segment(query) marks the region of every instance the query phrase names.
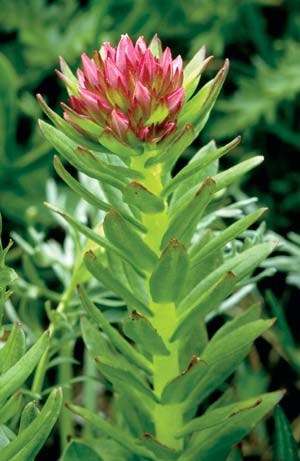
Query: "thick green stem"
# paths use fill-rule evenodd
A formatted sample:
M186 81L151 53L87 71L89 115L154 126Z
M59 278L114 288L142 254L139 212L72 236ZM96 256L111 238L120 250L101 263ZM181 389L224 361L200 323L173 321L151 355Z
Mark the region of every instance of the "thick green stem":
M179 375L180 371L179 362L179 346L178 342L169 343L169 339L174 331L177 323L177 317L176 308L173 303L166 304L150 302L150 307L153 313L151 320L153 325L164 341L171 354L167 356L157 355L153 357L153 385L155 393L160 397L167 383ZM156 437L161 443L174 449L180 450L182 447L182 440L175 438L175 434L182 426L183 415L181 405L170 405L156 404L154 408L154 413L153 417L155 425ZM162 213L152 215L143 214L143 223L148 230L144 240L159 256L161 251L160 246L162 238L168 226L169 222L167 211L168 211L168 206L166 202L165 209ZM142 184L156 195L160 195L162 188L160 164L151 169L143 169L142 165L144 160L137 158L134 163L134 168L141 168L146 177ZM149 278L151 274L150 273L147 283L150 300Z

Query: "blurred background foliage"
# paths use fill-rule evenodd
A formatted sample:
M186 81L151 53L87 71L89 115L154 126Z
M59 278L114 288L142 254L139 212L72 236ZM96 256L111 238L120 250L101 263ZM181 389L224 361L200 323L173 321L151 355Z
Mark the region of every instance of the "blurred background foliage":
M253 352L249 366L238 373L237 382L241 389L260 389L285 387L289 391L283 406L297 436L300 440L299 406L293 404L299 397L300 363L300 335L297 326L300 279L300 241L299 232L300 184L299 163L300 135L300 1L293 0L151 0L0 0L0 211L3 217L4 244L11 234L16 242L7 259L17 268L19 276L16 294L20 301L16 311L10 303L8 309L11 320L22 319L32 332L39 333L44 319L44 300L59 302L71 276L76 244L65 229L61 232L61 223L42 205L45 199L57 204L67 201L69 211L85 220L94 220L87 206L76 204L76 198L64 189L51 167L53 153L38 131L36 120L42 114L34 96L38 91L45 96L50 106L60 111L59 102L67 98L55 74L59 55L63 56L73 69L79 65L81 51L89 53L107 39L116 45L120 34L127 33L135 39L142 34L149 40L155 33L177 53L188 59L205 43L208 53L215 56L204 78L210 79L227 56L231 62L231 70L221 96L206 128L195 144L195 149L212 139L221 144L242 133L243 143L223 162L228 166L257 153L265 155L265 162L230 192L234 198L241 201L256 195L260 204L270 208L263 231L267 237L275 237L281 244L278 251L266 264L266 268L275 266L279 273L258 283L259 292L266 298L265 313L278 316L278 322L268 337L268 343L258 344L259 354ZM260 433L261 443L265 443L265 435ZM40 314L32 317L32 309ZM191 147L186 156L194 154ZM103 304L109 305L103 294Z

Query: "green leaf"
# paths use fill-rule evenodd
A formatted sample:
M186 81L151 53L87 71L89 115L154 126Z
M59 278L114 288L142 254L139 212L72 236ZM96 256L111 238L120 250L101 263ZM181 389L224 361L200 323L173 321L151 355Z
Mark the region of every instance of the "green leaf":
M180 312L190 311L198 305L200 297L217 283L229 272L233 272L239 281L254 270L273 250L276 245L274 242L269 242L256 245L251 248L246 250L239 254L228 259L215 270L197 284L192 290L180 303L178 307Z
M132 453L138 455L148 457L151 459L155 460L155 457L146 449L140 445L139 441L133 438L124 431L121 431L113 426L104 419L96 415L88 410L78 406L72 404L68 404L67 407L73 412L77 414L94 426L102 433L116 441L121 445L127 449Z
M19 412L21 407L22 401L22 393L18 391L0 408L0 425L5 423L10 420L13 416Z
M215 191L215 181L208 176L194 196L188 203L177 211L171 221L169 226L162 239L161 248L162 248L166 245L168 241L175 238L181 240L185 245L189 244L192 237L203 215L207 206L212 199Z
M128 255L129 258L135 260L141 269L146 270L151 270L156 262L157 260L157 256L143 240L139 234L128 224L116 210L112 209L106 214L103 225L104 231L107 238L115 247L120 249L123 252Z
M59 415L62 404L62 389L55 389L48 398L39 415L34 419L32 423L28 426L8 445L1 450L1 461L29 461L33 460L44 444L50 433Z
M108 340L104 334L97 329L97 327L84 317L81 320L81 328L83 339L90 353L93 358L97 357L99 361L103 361L106 364L112 365L124 370L125 370L134 375L141 375L141 369L137 368L134 363L130 362L122 355L118 353Z
M67 447L62 457L61 461L83 461L81 460L90 461L101 461L103 460L90 446L83 442L79 440L72 440L70 444Z
M274 461L299 461L299 449L293 435L291 427L283 411L278 404L275 409L274 415L275 423L275 437L274 458L273 456Z
M169 352L164 342L161 337L158 333L156 329L152 326L149 320L137 311L133 311L128 319L124 322L123 328L125 335L134 341L137 345L139 347L148 354L155 355L169 355Z
M150 388L150 387L146 381L140 377L137 373L133 373L129 370L118 368L110 364L104 363L100 357L96 357L96 361L99 369L108 380L112 382L115 388L121 393L123 387L128 390L133 389L134 393L136 392L141 398L147 402L148 399L149 403L158 402L158 398Z
M79 286L78 290L83 306L86 311L98 326L107 336L118 351L126 357L129 361L134 363L138 367L150 374L152 373L151 363L146 359L133 348L120 334L116 329L112 327L106 319L101 311L90 301L83 288Z
M92 178L108 183L121 190L123 189L125 181L125 177L123 181L118 178L118 179L108 172L106 167L103 172L103 163L97 162L97 158L89 151L84 150L85 155L82 154L83 150L79 148L71 139L55 128L48 124L40 120L39 124L43 134L45 137L55 149L58 152L70 163L76 168ZM94 167L91 166L91 159L94 160L93 165ZM94 162L99 166L95 168Z
M1 374L5 373L8 370L25 354L26 347L24 331L20 323L15 323L9 336L4 346L0 351L0 370Z
M200 149L199 152L194 155L188 164L177 173L166 185L163 190L161 194L163 197L167 197L169 195L180 185L184 182L190 183L190 178L202 171L210 165L221 157L229 152L233 149L240 143L241 137L236 137L233 141L220 148L216 147L214 142L211 142L205 146Z
M124 259L138 271L142 275L144 274L136 267L135 262L131 260L129 256L125 253L120 251L118 248L113 246L108 240L97 233L93 230L81 223L63 210L62 210L55 206L46 202L44 204L52 211L58 214L64 218L73 229L81 233L86 236L90 241L97 243L101 247L105 249L109 249L117 253L120 257Z
M194 305L191 309L186 310L178 319L178 324L174 332L171 337L172 342L186 335L200 319L205 319L205 317L212 309L217 309L224 300L234 289L236 282L236 277L232 272L228 272L214 285L208 290L203 293L199 298L198 303Z
M257 320L235 329L224 337L209 342L200 359L194 357L184 372L168 384L163 391L162 398L162 403L179 403L185 401L185 404L188 409L200 403L220 385L234 370L241 361L245 358L249 351L254 340L273 324L273 320Z
M159 213L163 211L165 206L164 201L159 197L158 197L151 192L142 184L136 181L132 181L124 188L123 193L123 200L130 205L138 208L142 212L148 214L154 214Z
M19 434L23 432L34 420L36 418L39 416L40 412L36 401L32 401L27 404L23 410L21 416L19 428Z
M13 366L0 377L0 401L4 400L17 390L24 382L27 378L32 372L35 367L43 354L47 348L49 344L49 333L45 332L24 356L16 362L14 366Z
M155 460L161 460L168 461L177 460L180 454L179 452L171 448L164 445L163 445L150 434L144 434L143 438L141 440L141 444L147 449L152 452L155 457Z
M263 162L264 158L263 156L255 156L236 165L220 173L213 177L213 178L216 183L216 192L234 183L238 179Z
M223 247L234 239L239 236L255 222L263 216L267 209L263 208L258 210L257 210L245 217L232 224L222 231L209 241L206 245L202 246L200 250L194 254L191 260L191 267L192 269L198 265L200 265L205 257Z
M152 274L150 280L150 290L153 300L158 303L176 302L179 298L183 290L188 269L188 257L186 249L180 240L172 239L162 253L157 265Z
M104 267L96 256L91 250L84 255L84 261L89 272L106 287L122 299L123 299L130 309L136 309L149 315L152 315L152 313L148 307L139 299L124 285L116 279L108 269Z
M252 399L209 411L201 417L195 419L186 425L180 433L181 436L188 433L195 432L182 456L180 457L180 461L185 461L206 460L223 461L229 454L231 447L247 435L255 426L272 408L283 397L283 391L265 394Z

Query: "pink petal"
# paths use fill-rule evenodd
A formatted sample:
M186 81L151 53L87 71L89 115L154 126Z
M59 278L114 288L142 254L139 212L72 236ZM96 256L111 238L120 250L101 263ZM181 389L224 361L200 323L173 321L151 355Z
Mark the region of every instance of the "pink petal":
M105 77L108 84L115 89L118 89L122 84L123 88L126 88L126 86L124 78L122 74L113 61L109 58L108 57L105 61Z
M184 99L185 94L184 89L183 87L180 87L168 96L166 98L166 102L168 106L170 113L175 113L182 107Z
M114 62L115 62L116 56L116 49L111 46L109 42L105 42L101 48L100 49L100 56L101 56L103 60L105 60L109 58Z
M86 80L84 72L80 69L78 69L77 72L77 77L81 87L85 88L86 84Z
M146 49L146 50L143 56L140 61L140 65L139 72L138 71L140 81L144 84L146 84L150 85L153 81L155 77L156 65L155 59L149 49Z
M79 98L75 96L70 96L69 100L70 106L71 104L72 109L67 106L63 103L62 104L62 105L66 111L68 109L72 110L73 109L77 114L85 114L86 112L86 107L83 101Z
M111 109L111 106L106 99L97 94L94 93L86 89L79 89L79 91L80 95L85 103L86 106L89 110L99 112L99 110L106 112L104 113L109 113Z
M159 60L161 66L163 70L163 71L164 76L167 72L170 67L171 69L172 63L172 56L171 51L169 47L167 47L164 51L160 59Z
M172 76L176 76L174 75L178 74L182 73L183 69L183 62L181 57L180 55L175 59L173 60L172 65Z
M149 137L151 131L150 127L138 127L136 131L136 136L142 141L146 141Z
M136 51L132 42L128 35L126 34L127 35L122 35L122 36L119 42L116 52L116 63L118 67L121 71L126 72L127 64L128 60L130 62L132 66L135 66L137 60Z
M140 36L137 40L135 45L135 49L141 57L145 52L147 48L147 44L143 36Z
M97 84L98 80L98 70L96 65L94 61L88 57L84 52L81 57L83 67L83 71L88 81L94 86Z
M144 113L147 115L149 114L151 102L151 95L148 89L139 81L137 81L135 85L135 87L133 95L133 101L138 103L141 107Z
M112 130L116 132L120 138L123 138L126 134L128 130L129 126L129 120L126 116L126 115L121 112L114 109L111 113L111 126Z

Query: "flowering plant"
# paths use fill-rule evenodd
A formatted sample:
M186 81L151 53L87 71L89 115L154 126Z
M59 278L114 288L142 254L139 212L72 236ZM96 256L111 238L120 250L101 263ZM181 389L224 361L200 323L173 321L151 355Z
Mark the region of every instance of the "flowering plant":
M229 66L227 61L214 78L198 90L200 77L212 58L205 58L205 48L201 49L184 68L180 56L173 60L170 49L163 50L157 35L148 46L142 37L134 44L128 36L123 36L115 49L108 42L90 58L84 54L76 77L62 59L60 75L69 93L69 104L63 104L64 118L49 109L42 97L38 95L42 108L54 126L40 120L41 131L57 152L85 178L92 178L91 187L71 174L56 155L54 162L56 172L74 192L96 210L97 224L92 227L54 205L47 205L62 217L80 237L80 256L75 264L68 291L54 313L49 310L51 342L38 366L35 377L35 390L42 388L51 349L55 348L55 339L66 326L76 331L81 311L70 302L76 287L85 313L80 323L81 335L101 377L111 384L114 393L113 414L99 415L96 398L87 409L73 403L70 389L64 389L65 407L60 416L61 440L66 460L73 446L67 444L67 437L75 433L73 413L80 416L84 434L95 459L112 460L101 451L109 437L118 460L226 460L233 448L282 397L281 391L257 396L241 401L230 390L230 376L250 351L253 341L270 327L274 320L260 320L260 310L256 303L226 323L209 338L207 326L209 319L217 315L224 301L246 283L253 272L272 251L276 243L241 239L242 234L266 212L263 208L246 215L240 214L234 222L218 231L213 226L226 189L263 160L260 156L249 159L222 172L218 172L218 160L240 143L240 137L219 148L213 141L202 147L176 175L172 175L174 165L204 127L224 82ZM126 316L120 319L118 329L112 324L92 291L95 286L107 289L126 306ZM62 380L72 377L72 358L76 337L68 334L60 354L62 359L60 370ZM235 252L235 241L240 238L240 245ZM214 399L216 390L221 390L221 396ZM89 432L89 424L95 429Z

